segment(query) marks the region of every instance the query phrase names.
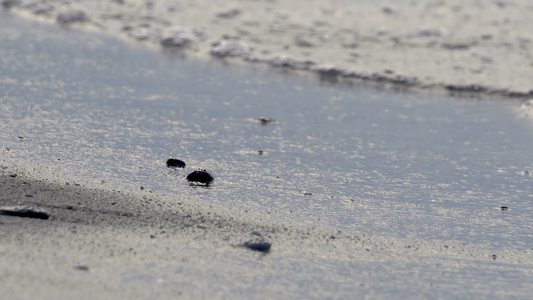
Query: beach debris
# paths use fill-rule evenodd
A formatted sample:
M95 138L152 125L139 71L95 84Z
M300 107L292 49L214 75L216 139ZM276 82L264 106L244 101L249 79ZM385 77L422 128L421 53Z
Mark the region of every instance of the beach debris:
M244 243L243 246L253 251L261 252L263 253L267 253L270 251L271 247L271 243L266 242L264 238L259 231L255 231L251 234L255 236L254 237L253 239L249 241Z
M507 211L510 209L506 206L501 206L500 209L502 211Z
M11 216L19 217L32 218L45 220L49 219L50 216L45 212L37 211L30 209L0 209L0 215Z
M200 183L207 185L211 183L214 179L206 170L203 170L199 171L195 171L189 174L186 178L188 181Z
M69 4L60 8L56 19L58 23L64 24L68 24L78 22L84 22L89 21L89 16L86 9L82 6L75 4Z
M172 27L165 28L162 33L160 39L160 44L166 47L191 48L195 48L197 42L193 31L189 28L181 26L170 26Z
M257 122L261 123L261 125L265 125L275 123L276 121L275 119L266 117L260 117L258 118L254 118L253 120Z
M171 158L169 159L168 159L166 163L168 168L185 168L186 164L182 160Z

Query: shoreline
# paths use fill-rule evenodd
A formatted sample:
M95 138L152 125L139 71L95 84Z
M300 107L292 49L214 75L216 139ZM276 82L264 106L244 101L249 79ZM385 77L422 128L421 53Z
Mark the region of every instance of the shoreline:
M218 59L231 64L257 65L306 74L315 74L323 82L362 86L368 85L392 90L427 91L462 97L525 99L533 97L533 85L528 77L533 61L527 54L533 36L524 29L525 16L533 8L525 2L516 1L500 5L489 3L482 5L460 1L443 4L415 4L402 2L392 5L386 3L370 4L364 1L356 3L311 3L300 12L292 10L296 4L248 3L238 1L232 6L222 7L206 2L172 2L148 5L141 1L111 1L106 4L82 0L77 5L68 5L59 0L53 0L41 5L5 0L3 4L5 8L20 15L66 28L80 28L112 34L164 52L206 59ZM263 15L257 19L252 20L252 11Z

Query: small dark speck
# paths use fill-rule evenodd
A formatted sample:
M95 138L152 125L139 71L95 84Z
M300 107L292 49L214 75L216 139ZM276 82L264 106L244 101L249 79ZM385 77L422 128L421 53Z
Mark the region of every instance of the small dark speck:
M25 137L19 136L18 139L23 140L24 138Z
M493 254L492 256L493 260L496 260L497 259L497 255Z
M10 175L10 177L15 178L17 177L17 174L14 174Z
M255 118L254 120L260 123L262 124L260 125L265 125L275 123L276 121L276 120L272 118L260 117L259 118Z
M502 206L501 208L500 206L501 211L507 211L510 209L506 206Z
M141 186L140 189L143 190L145 189L144 186Z
M26 193L25 197L33 197L33 195L27 194Z
M153 239L155 238L155 235L150 235L150 238Z
M263 155L264 151L262 150L258 150L258 155Z
M89 267L85 265L77 265L79 266L74 266L74 269L82 271L89 271Z

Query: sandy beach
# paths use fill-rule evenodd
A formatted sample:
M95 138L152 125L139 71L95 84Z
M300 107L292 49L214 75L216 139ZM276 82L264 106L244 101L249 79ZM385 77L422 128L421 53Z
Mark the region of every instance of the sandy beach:
M526 100L532 96L529 18L533 7L526 1L453 1L425 2L319 1L280 3L273 1L236 1L230 4L204 1L77 1L4 1L0 17L0 119L0 299L180 299L368 299L529 298L533 290L533 236L530 229L533 168L531 106ZM187 174L202 170L214 175L209 185L188 181ZM168 158L183 159L183 166L167 166Z
M251 297L262 299L301 297L323 299L373 298L392 299L399 293L417 299L461 297L505 298L510 297L527 298L531 289L530 281L523 279L531 276L531 251L499 250L497 257L493 252L460 243L437 243L335 232L332 228L316 228L290 223L276 223L271 219L232 217L221 210L211 213L209 209L171 203L129 192L97 190L74 185L59 186L42 180L35 181L2 166L2 210L23 208L49 214L48 220L0 215L2 266L0 287L6 299L29 299L38 296L43 298L114 299L120 298L143 299L155 297L164 299L181 298L189 299ZM257 230L274 246L268 254L247 250L243 244L254 239Z

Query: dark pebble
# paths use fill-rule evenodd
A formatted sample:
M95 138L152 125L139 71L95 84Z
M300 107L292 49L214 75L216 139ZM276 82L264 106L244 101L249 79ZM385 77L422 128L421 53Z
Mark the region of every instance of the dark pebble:
M203 170L204 171L195 171L189 174L186 178L188 180L192 182L197 182L205 184L207 184L211 183L214 179L207 171Z
M43 212L36 211L29 209L11 210L1 209L0 211L0 215L11 216L40 219L45 220L49 219L49 215L47 213Z
M181 168L185 168L186 164L182 160L170 158L171 159L168 159L166 163L167 165L167 167Z
M265 242L264 238L260 232L256 230L256 231L251 232L254 237L253 239L243 244L243 246L251 250L266 253L270 252L271 244L267 242Z
M243 245L247 248L251 250L260 252L267 253L269 252L271 248L271 244L263 241L255 241L253 242L247 242Z
M276 121L275 119L271 118L259 117L261 118L256 118L255 120L263 125L272 124L270 123L275 123Z

